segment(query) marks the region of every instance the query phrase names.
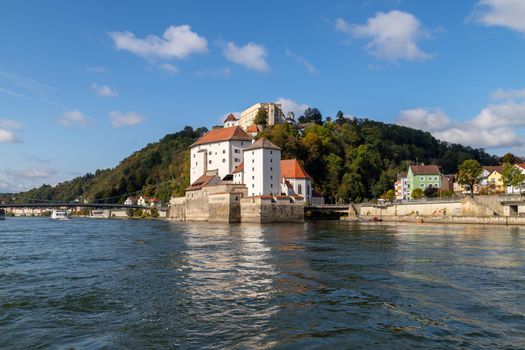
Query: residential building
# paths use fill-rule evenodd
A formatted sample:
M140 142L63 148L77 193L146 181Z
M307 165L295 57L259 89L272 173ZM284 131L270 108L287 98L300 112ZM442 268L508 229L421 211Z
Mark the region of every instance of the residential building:
M281 192L287 195L298 195L303 197L307 203L312 203L312 177L304 170L296 159L280 160L280 172Z
M281 152L280 148L265 138L260 138L250 146L244 149L243 158L244 158L243 171L244 183L248 190L248 196L275 195L280 195L280 189L279 181L280 177L280 168Z
M224 128L226 128L236 126L238 125L238 120L233 114L229 114L226 118L224 122Z
M408 198L411 198L412 191L417 188L421 188L423 191L430 187L437 188L441 188L441 173L438 166L434 165L410 165L407 174L407 189L409 194Z
M136 205L137 203L137 198L135 197L130 197L132 196L128 197L127 198L124 202L124 205Z
M277 124L283 123L285 119L284 115L282 111L282 105L273 103L257 103L241 112L239 116L239 121L238 125L242 127L246 131L250 125L254 124L254 120L258 112L263 109L267 111L268 115L268 121L267 125L271 126Z
M492 170L487 177L487 187L490 193L500 193L505 191L505 187L503 181L503 166L495 166L497 167L492 167L493 169Z
M137 205L142 206L148 206L150 202L150 201L149 197L145 196L140 196L137 201Z
M395 184L395 198L398 200L405 200L409 198L409 190L407 186L407 172L402 172L398 174L397 180Z
M454 191L454 185L456 178L457 177L453 174L450 174L446 175L442 175L441 178L441 190L444 191Z
M234 169L233 174L233 182L236 184L243 184L244 182L244 162L242 162Z
M243 161L243 150L252 144L252 137L238 126L233 126L224 128L216 128L211 130L200 138L190 146L190 159L191 163L190 172L190 183L193 183L208 171L216 171L218 176L222 179L227 175L232 174L233 170Z

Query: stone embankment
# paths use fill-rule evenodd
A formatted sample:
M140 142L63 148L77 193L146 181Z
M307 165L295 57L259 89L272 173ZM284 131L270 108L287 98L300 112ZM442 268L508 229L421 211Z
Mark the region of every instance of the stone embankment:
M374 221L397 222L428 223L455 224L482 224L505 225L525 225L525 217L517 215L513 216L508 216L508 208L501 204L497 196L480 196L473 198L466 198L454 200L438 200L426 202L416 202L385 204L381 205L363 204L354 204L350 206L349 215L342 220L353 221Z

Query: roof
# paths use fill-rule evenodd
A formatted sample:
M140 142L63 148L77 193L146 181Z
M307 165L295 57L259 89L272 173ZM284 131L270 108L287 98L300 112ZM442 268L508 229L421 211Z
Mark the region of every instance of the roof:
M250 125L249 125L246 131L250 133L255 133L259 132L259 129L257 125L253 124L252 124Z
M412 169L413 174L416 175L435 175L440 174L440 170L438 166L436 165L409 165L410 169Z
M280 160L280 172L281 170L280 176L281 178L296 179L312 179L310 175L304 170L296 159L290 159L286 160Z
M525 169L525 163L521 163L517 164L514 164L517 166L523 169Z
M233 172L234 173L242 172L244 169L244 162L242 162L238 165L237 165Z
M237 119L234 115L230 113L226 118L224 122L235 121L237 121Z
M188 187L187 186L186 191L189 191L198 190L207 185L215 178L217 178L217 176L215 175L203 175L192 184Z
M314 189L312 189L312 197L322 197L322 193L321 193Z
M499 165L501 166L483 166L483 169L490 173L493 173L491 172L495 171L501 174L503 173L503 166Z
M267 139L263 137L254 142L254 143L245 149L243 150L245 151L259 149L264 148L269 149L280 150L280 148Z
M252 137L242 130L242 128L238 126L232 126L234 127L220 128L212 129L201 137L189 147L194 147L194 146L212 143L224 141L236 140L247 141L251 141Z
M400 174L399 172L398 178L400 179L402 178L406 178L407 176L407 172L401 172Z

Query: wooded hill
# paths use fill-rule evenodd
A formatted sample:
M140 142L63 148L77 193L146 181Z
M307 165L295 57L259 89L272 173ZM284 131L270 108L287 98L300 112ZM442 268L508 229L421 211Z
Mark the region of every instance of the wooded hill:
M398 173L406 170L410 162L416 162L439 165L443 174L456 173L459 164L468 159L475 159L484 165L497 165L500 158L489 154L483 150L437 140L429 133L407 127L364 119L348 119L340 111L335 119L322 122L318 119L305 120L297 126L285 124L267 128L257 136L267 137L282 149L282 159L296 158L303 164L305 169L314 179L314 188L323 193L327 200L359 201L378 197L393 186ZM185 127L183 131L167 135L159 141L148 145L125 159L113 169L100 170L59 184L53 187L48 185L15 195L18 202L31 198L67 201L86 198L92 202L123 202L127 194L134 193L157 197L165 203L172 195L181 196L189 183L189 146L208 129Z

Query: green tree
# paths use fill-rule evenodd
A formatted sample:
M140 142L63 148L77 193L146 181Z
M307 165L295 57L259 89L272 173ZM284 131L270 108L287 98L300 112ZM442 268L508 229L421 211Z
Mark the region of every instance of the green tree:
M504 163L515 164L521 161L521 159L518 159L513 153L507 152L501 159L502 163Z
M354 173L346 173L343 177L338 192L338 197L345 201L356 202L361 202L365 197L366 193L366 189L364 185L360 174Z
M521 187L525 181L525 175L517 167L510 163L505 163L503 170L502 179L505 187L512 186L512 192L517 187L521 189Z
M466 185L470 189L471 197L475 196L474 195L474 188L476 184L481 180L482 171L483 171L482 167L478 161L473 159L469 159L464 161L459 167L458 179L458 183L462 185Z
M301 123L315 123L321 125L322 123L322 115L320 111L316 108L314 108L308 107L304 112L302 116L299 117L298 121Z
M391 202L394 201L395 197L395 190L391 189L384 193L383 198L384 199Z
M421 188L417 188L412 191L411 196L412 199L419 199L423 198L424 194L423 190Z
M268 113L266 109L262 108L263 109L259 109L254 119L253 123L257 125L261 125L266 126L268 123Z

